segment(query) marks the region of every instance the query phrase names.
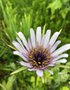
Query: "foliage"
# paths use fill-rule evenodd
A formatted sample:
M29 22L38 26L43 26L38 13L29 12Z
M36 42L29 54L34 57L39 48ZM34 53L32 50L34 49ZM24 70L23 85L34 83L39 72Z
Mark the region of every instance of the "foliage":
M44 34L46 28L46 30L50 28L52 31L52 33L61 29L63 29L62 30L60 37L58 38L62 40L62 44L69 43L70 43L70 23L70 1L68 0L0 0L0 90L70 90L70 58L68 58L68 61L66 65L62 65L58 64L58 65L52 68L54 75L50 75L47 71L44 72L44 76L45 77L41 78L35 76L35 72L30 72L25 68L20 66L17 62L18 61L21 59L17 57L12 54L12 50L11 48L13 48L14 49L11 44L12 41L16 39L17 32L22 31L28 39L30 27L33 27L35 30L37 26L41 26L44 30L43 31ZM70 51L67 52L70 54ZM37 82L34 81L37 79ZM12 47L10 48L8 47Z

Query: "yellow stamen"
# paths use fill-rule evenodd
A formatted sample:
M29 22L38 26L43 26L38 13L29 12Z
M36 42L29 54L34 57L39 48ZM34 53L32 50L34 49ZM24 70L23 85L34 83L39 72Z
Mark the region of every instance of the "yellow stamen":
M41 64L41 62L38 62L38 64Z

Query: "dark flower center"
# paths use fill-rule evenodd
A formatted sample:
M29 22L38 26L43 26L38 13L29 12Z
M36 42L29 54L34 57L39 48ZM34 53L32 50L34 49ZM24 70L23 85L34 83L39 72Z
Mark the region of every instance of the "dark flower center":
M43 54L45 53L40 52L36 52L34 55L34 59L38 65L42 65L43 62L47 59L46 55Z
M39 47L37 48L35 48L29 52L29 61L33 67L38 68L42 68L48 65L50 61L50 57L51 58L49 53L48 53L47 49L46 49Z

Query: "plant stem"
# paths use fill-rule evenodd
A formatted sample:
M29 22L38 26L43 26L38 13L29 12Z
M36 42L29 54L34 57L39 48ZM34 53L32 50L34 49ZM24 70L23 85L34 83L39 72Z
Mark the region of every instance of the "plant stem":
M37 75L35 73L35 90L37 86Z

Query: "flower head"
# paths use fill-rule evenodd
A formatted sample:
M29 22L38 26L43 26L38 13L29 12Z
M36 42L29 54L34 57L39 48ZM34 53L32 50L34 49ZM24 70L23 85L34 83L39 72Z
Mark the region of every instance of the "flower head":
M60 32L55 32L51 38L50 39L51 34L51 30L47 30L45 35L42 36L41 31L41 27L37 27L36 34L36 36L34 31L31 27L30 32L30 38L28 38L28 42L26 39L23 33L21 32L19 32L17 38L16 37L17 41L13 41L12 43L15 47L16 49L17 50L13 52L14 54L19 56L24 60L19 62L19 63L24 66L28 67L28 70L32 71L35 70L38 76L41 76L39 77L43 76L43 71L46 70L47 70L52 73L50 70L47 69L51 66L54 66L57 62L64 63L66 63L67 60L64 58L68 57L68 54L63 52L67 51L66 50L70 49L70 44L67 44L63 46L58 49L57 50L58 45L62 42L59 40L57 40L58 36L59 36Z

